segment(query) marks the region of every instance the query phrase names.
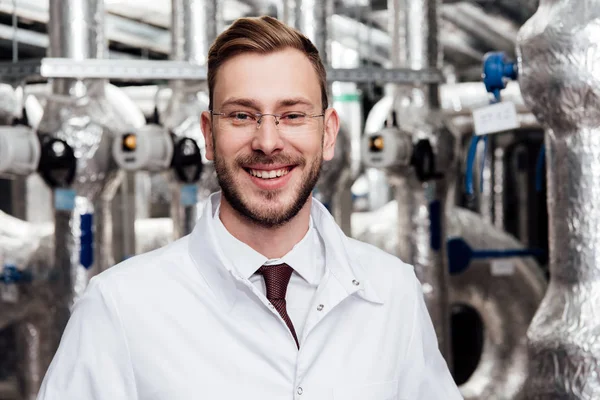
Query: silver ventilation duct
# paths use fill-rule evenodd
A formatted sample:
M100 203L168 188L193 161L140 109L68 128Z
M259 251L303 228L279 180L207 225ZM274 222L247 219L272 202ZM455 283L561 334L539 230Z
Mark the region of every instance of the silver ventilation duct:
M453 182L453 163L457 153L453 134L448 131L440 111L439 86L435 84L426 86L395 87L393 110L400 130L407 132L414 144L423 139L428 141L435 153L437 171L443 171L443 177L418 178L413 167L393 175L398 211L399 236L397 254L404 261L415 266L415 271L422 285L428 310L436 330L439 347L448 364L452 365L450 350L450 311L448 303L448 281L444 242L441 238L445 237L445 220L444 215L448 182ZM442 68L442 52L438 38L439 12L440 2L436 0L389 0L388 9L393 16L390 29L394 44L399 47L393 51L392 67L419 69Z
M39 135L63 140L73 149L77 163L74 181L71 186L72 191L56 190L55 227L54 257L49 257L43 265L51 268L52 280L47 280L38 291L49 294L45 299L50 309L45 312L28 315L19 329L24 329L31 334L23 338L23 350L19 353L24 371L46 371L69 316L71 305L84 290L92 276L114 265L112 235L112 218L110 203L120 180L120 175L116 170L111 157L111 146L114 133L126 129L104 96L104 81L84 81L73 79L57 79L52 82L53 91L46 104L44 114L38 128ZM78 59L102 58L106 51L106 43L103 31L104 25L104 9L102 0L51 0L49 4L50 21L48 25L50 41L49 56ZM34 398L41 382L41 374L34 374L35 379L27 384L25 398ZM64 146L56 146L55 152L65 151Z
M550 263L550 283L548 291L528 331L529 351L532 362L526 387L527 399L600 399L600 319L597 312L600 307L600 212L598 205L600 190L600 44L598 38L600 14L600 0L581 0L576 2L553 0L541 0L537 13L521 28L518 39L519 78L524 99L538 119L547 128L545 138L548 199Z
M333 216L344 232L350 233L351 214L352 210L351 185L355 177L350 169L351 165L351 158L353 154L352 147L353 140L351 136L350 126L344 124L339 132L335 148L335 154L333 159L323 164L320 178L316 186L315 196L329 208ZM295 27L310 39L319 52L322 61L325 66L331 66L332 54L331 32L333 13L333 1L297 0L294 9L296 10ZM330 84L327 89L329 96L329 103L332 104L331 100L333 89ZM287 7L292 8L293 4L290 2Z
M493 260L473 260L466 271L449 279L449 300L451 304L464 304L476 310L484 324L484 343L479 363L470 378L459 389L466 400L501 400L518 398L527 377L528 368L527 345L525 335L530 322L544 295L546 283L539 267L531 258L508 259L501 269ZM523 248L518 241L501 230L483 221L478 214L459 208L450 208L447 214L448 224L448 237L462 237L473 249L512 249ZM393 201L375 212L355 213L353 217L353 236L396 255L399 243L398 205Z
M179 61L185 61L196 64L206 65L209 48L223 25L220 15L221 11L218 0L172 0L172 50L171 59ZM177 137L187 137L195 140L204 156L205 143L200 126L200 114L208 108L207 96L199 92L206 89L205 85L199 86L190 85L187 81L170 81L171 94L166 110L161 116L161 124ZM176 239L191 232L197 220L196 205L182 202L182 185L176 182L174 177L169 177L170 183L170 214L175 224L174 235ZM219 189L212 164L203 157L204 165L199 189L210 193ZM152 179L155 183L162 178L156 176ZM168 178L164 173L162 179ZM199 194L198 200L202 200Z

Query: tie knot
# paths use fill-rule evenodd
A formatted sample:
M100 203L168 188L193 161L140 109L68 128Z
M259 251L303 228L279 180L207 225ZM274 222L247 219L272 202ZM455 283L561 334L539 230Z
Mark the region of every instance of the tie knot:
M285 299L287 289L293 270L288 264L279 264L277 265L262 265L257 272L263 275L265 281L267 296L268 300Z

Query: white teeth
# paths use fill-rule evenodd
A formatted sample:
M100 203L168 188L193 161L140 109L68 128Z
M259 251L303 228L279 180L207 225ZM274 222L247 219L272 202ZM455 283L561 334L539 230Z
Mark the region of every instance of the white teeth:
M283 169L267 171L257 170L250 169L250 174L256 177L258 177L264 179L272 179L278 177L280 177L285 175L290 171L287 169Z

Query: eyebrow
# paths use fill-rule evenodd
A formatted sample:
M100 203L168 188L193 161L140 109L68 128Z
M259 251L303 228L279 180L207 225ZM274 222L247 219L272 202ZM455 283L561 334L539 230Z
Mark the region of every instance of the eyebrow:
M228 106L241 106L250 108L260 112L260 103L254 100L245 98L233 98L225 101L221 106L221 108ZM303 105L311 107L314 105L307 99L302 97L295 97L279 100L276 104L276 108L282 107L286 107L299 105Z

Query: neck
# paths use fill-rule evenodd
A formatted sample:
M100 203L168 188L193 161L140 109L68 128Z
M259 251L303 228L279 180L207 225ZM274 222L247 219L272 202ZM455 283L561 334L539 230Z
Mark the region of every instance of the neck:
M297 243L301 241L308 231L310 218L310 211L312 199L310 197L298 214L284 225L270 228L261 226L241 215L231 206L223 196L221 196L221 201L219 217L227 230L236 238L246 244L259 253L270 259L281 258L290 251Z

